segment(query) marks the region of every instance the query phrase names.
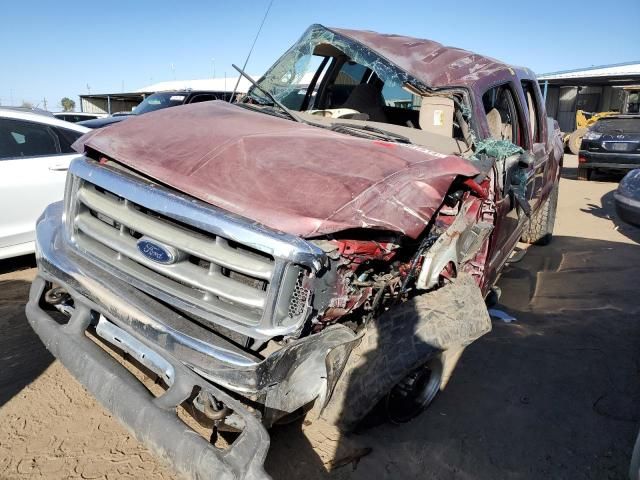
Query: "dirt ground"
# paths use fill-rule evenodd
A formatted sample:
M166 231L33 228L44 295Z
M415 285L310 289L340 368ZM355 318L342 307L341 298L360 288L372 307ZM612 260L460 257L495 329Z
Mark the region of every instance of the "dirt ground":
M275 428L266 468L276 478L345 478L530 479L625 479L640 418L640 309L639 296L640 230L620 223L614 214L612 193L620 176L599 176L592 182L578 182L575 178L576 157L566 156L554 241L549 247L531 247L523 260L507 268L500 282L503 292L501 308L518 318L514 323L495 322L493 331L467 349L451 381L427 412L411 423L401 426L381 425L347 439L314 423ZM27 324L23 311L34 270L32 257L0 262L0 479L61 478L110 479L123 478L174 479L172 469L154 456L119 425L47 352Z

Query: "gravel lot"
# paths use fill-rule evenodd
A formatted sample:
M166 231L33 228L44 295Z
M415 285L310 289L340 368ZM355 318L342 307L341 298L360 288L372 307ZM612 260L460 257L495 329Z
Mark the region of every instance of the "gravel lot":
M427 412L410 424L401 426L383 425L347 439L316 424L295 424L275 429L266 468L276 478L345 478L532 479L625 479L640 414L640 304L637 300L640 258L640 230L620 223L614 215L612 193L620 176L599 176L592 182L578 182L575 178L576 157L568 155L561 185L555 237L550 247L531 247L523 260L505 270L500 285L503 290L502 307L518 319L511 324L496 322L493 331L467 349L450 384ZM132 478L163 479L175 478L170 467L147 451L96 403L44 348L27 323L23 311L34 270L31 256L0 263L0 479L61 478L109 479Z

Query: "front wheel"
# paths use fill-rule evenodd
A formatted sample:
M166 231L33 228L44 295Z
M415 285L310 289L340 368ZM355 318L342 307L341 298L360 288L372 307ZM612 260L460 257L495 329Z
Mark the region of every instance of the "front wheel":
M354 348L335 387L331 398L321 415L324 420L346 432L353 430L373 411L386 414L387 419L399 423L405 422L416 416L430 404L440 389L443 378L449 376L455 364L447 363L446 352L466 346L490 330L491 323L482 295L474 277L461 271L455 280L433 291L421 294L392 307L378 317L370 321L359 345Z
M394 424L405 423L413 419L429 406L439 392L442 379L443 367L440 355L437 355L422 366L412 372L399 382L386 396L384 400L384 409L387 419Z

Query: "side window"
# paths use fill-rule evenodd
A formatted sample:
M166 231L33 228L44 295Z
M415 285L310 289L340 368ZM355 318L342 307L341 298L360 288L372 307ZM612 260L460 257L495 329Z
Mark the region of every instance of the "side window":
M366 81L371 74L371 72L368 68L353 61L347 61L341 67L335 79L331 88L331 92L330 105L332 108L339 107L345 104L356 86Z
M508 84L504 84L493 88L489 90L483 95L482 99L491 138L501 140L507 140L523 148L527 148L524 132L512 90Z
M541 134L540 131L541 121L540 110L538 104L538 98L536 94L536 88L532 81L521 81L527 103L531 133L531 138L534 143L540 143Z
M76 153L74 149L71 146L75 141L83 135L81 132L74 131L63 128L55 127L51 127L51 128L57 137L60 148L60 153L65 154L72 153Z
M196 103L215 100L217 99L217 96L213 94L196 94L198 95L194 95L189 103Z
M0 158L10 158L44 156L55 155L60 153L59 143L58 138L51 128L45 125L24 121L9 119L0 119Z
M382 89L382 94L386 106L414 110L419 110L421 105L422 98L420 96L410 93L399 85L392 85L388 83L385 83Z

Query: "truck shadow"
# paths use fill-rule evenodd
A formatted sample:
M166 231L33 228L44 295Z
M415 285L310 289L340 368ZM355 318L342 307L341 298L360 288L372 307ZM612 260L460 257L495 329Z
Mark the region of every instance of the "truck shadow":
M518 319L512 323L494 322L493 330L466 350L449 384L427 411L410 423L398 426L383 424L356 435L342 436L318 423L292 425L274 430L266 467L274 478L386 478L490 479L585 478L626 478L630 457L640 417L640 322L637 284L640 249L637 245L570 237L555 237L549 247L531 247L523 260L506 268L500 282L503 292L501 307Z
M53 362L53 358L29 325L24 311L31 283L23 278L29 275L21 275L19 271L35 267L35 258L30 256L0 261L0 328L0 407L10 400L35 379ZM12 271L12 275L5 275Z

